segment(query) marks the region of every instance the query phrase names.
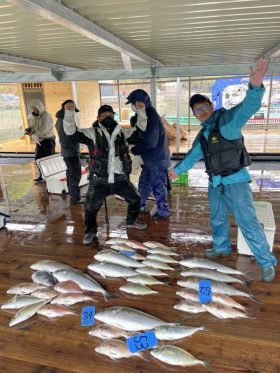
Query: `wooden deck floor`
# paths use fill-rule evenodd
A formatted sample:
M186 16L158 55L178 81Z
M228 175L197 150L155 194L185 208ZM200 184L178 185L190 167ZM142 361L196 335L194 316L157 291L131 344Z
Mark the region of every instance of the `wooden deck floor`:
M250 319L220 321L209 314L188 315L175 310L178 271L170 277L170 287L164 286L153 287L161 291L159 295L139 298L121 295L118 289L125 280L97 279L105 288L120 295L106 303L100 296L96 305L97 311L106 307L121 305L133 307L169 321L174 321L187 317L183 324L190 325L203 325L208 329L176 344L201 359L210 360L210 366L213 373L253 372L258 373L280 373L280 272L278 268L276 280L268 285L260 281L260 271L254 259L236 254L236 226L232 220L231 230L234 253L228 258L218 259L218 261L247 272L253 280L250 289L262 303L257 304L242 298L237 299L243 304L248 306L254 318ZM3 210L10 208L12 218L6 229L0 230L0 304L8 300L6 292L9 287L18 283L31 281L31 264L45 258L61 261L84 270L93 260L93 256L97 251L105 248L106 230L103 207L98 217L100 227L99 236L99 245L84 247L81 242L84 230L83 209L81 205L69 206L68 196L48 195L44 184L34 186L32 182L34 171L32 162L21 165L0 165L3 196L1 204ZM0 371L7 373L71 372L82 373L131 373L186 372L195 373L206 372L205 368L198 366L187 368L170 368L166 365L160 365L152 358L147 362L136 357L114 361L97 354L94 349L101 341L88 335L89 327L80 327L81 316L68 316L61 319L50 320L38 315L15 327L7 326L13 313L0 310ZM207 200L207 192L205 187L174 187L170 199L172 215L168 221L154 221L146 214L143 219L149 224L146 231L129 231L128 237L140 241L154 240L170 246L176 246L179 253L183 256L202 255L205 249L211 247L211 236ZM276 224L274 251L280 260L280 188L255 188L255 200L272 201ZM110 236L126 237L127 232L124 226L126 207L126 203L111 197L107 200L110 220ZM196 179L201 178L202 172L195 170L189 176L191 185L196 185ZM74 307L80 314L82 305ZM154 202L150 201L148 206L152 208ZM9 204L5 198L8 194Z

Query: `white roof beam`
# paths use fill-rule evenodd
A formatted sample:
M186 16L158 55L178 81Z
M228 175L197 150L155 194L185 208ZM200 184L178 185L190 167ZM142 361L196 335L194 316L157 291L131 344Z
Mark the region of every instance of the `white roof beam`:
M280 42L279 42L270 49L262 56L263 58L272 60L274 57L279 56L280 52Z
M148 64L154 66L158 66L162 65L161 63L150 56L146 54L119 38L93 22L92 22L65 6L53 0L7 0L8 2L28 8L42 17L50 20L55 23L60 25L106 46L119 52L127 55L134 59Z
M69 66L61 65L38 60L31 59L12 55L4 54L0 54L0 62L3 62L13 64L28 66L35 66L39 68L51 70L73 70L74 68Z

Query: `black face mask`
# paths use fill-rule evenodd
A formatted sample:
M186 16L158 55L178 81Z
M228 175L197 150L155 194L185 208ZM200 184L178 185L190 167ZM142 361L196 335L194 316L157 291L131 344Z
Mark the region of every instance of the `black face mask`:
M112 133L117 124L117 122L113 119L115 118L109 117L106 118L100 122L106 129L108 132Z

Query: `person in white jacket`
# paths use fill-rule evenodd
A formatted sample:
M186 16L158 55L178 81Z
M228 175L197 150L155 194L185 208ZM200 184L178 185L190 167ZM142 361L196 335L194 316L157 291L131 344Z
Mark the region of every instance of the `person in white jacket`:
M29 126L25 130L25 134L29 135L34 137L36 141L35 156L35 160L55 154L55 138L53 126L53 122L50 114L46 111L44 105L39 99L35 99L30 102L29 106L32 110L32 114L29 120ZM39 177L33 180L37 182L43 181L42 175L39 169Z

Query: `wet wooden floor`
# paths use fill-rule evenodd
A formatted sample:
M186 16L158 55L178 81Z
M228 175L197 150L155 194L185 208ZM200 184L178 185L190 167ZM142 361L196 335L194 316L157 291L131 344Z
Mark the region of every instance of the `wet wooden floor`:
M152 287L160 291L159 295L137 297L121 295L118 289L126 281L113 279L97 279L106 289L119 295L107 303L99 296L96 305L97 311L106 307L121 305L133 307L172 322L184 319L183 323L187 325L203 325L208 329L175 344L190 352L199 359L210 361L210 366L213 373L249 372L253 373L280 373L280 272L278 268L276 280L268 285L260 281L260 271L255 261L248 257L236 254L236 241L237 229L232 219L231 230L234 253L229 258L217 259L222 263L247 272L253 280L250 289L262 303L257 304L243 298L236 299L248 307L253 318L249 319L221 321L209 314L190 315L174 310L173 306L179 301L176 297L178 271L170 276L170 287L162 286ZM69 206L68 196L48 195L45 184L34 186L32 180L35 174L32 162L18 165L1 165L2 210L10 209L12 218L6 229L0 230L0 302L4 303L8 298L6 292L9 287L18 283L31 281L31 264L39 260L47 258L64 262L80 269L86 269L87 265L93 261L93 256L97 251L105 248L106 230L103 207L98 217L100 227L99 244L88 247L83 246L81 242L84 230L83 209L81 205ZM90 327L80 327L81 315L51 320L38 315L14 327L9 327L8 324L14 312L0 311L0 371L5 373L46 372L64 373L69 372L126 373L130 372L145 373L157 373L161 371L198 373L208 371L203 367L173 368L158 362L151 356L147 362L136 357L114 361L95 353L95 347L102 342L88 334ZM149 228L145 231L128 231L128 237L142 242L150 240L157 241L169 246L175 246L182 256L202 255L205 249L211 247L211 240L206 187L173 187L170 203L172 215L168 221L154 221L147 215L142 215ZM274 188L255 185L254 199L272 202L277 230L275 236L274 250L279 260L280 256L280 187L275 187L279 181L279 172L269 176L274 183ZM108 203L108 209L110 220L110 237L127 237L127 232L124 226L126 207L125 203L110 196ZM190 185L201 185L202 171L195 170L189 176ZM81 305L75 305L74 309L81 313ZM153 201L149 201L148 207L153 208Z

